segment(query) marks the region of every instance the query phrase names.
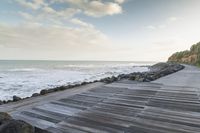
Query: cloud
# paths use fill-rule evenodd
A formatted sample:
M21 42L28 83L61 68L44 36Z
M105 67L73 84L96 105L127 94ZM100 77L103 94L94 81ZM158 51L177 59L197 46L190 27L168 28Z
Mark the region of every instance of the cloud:
M87 15L95 17L100 17L104 16L109 15L119 14L122 13L122 9L120 5L116 3L109 2L105 3L103 3L100 1L92 1L90 2L86 5L81 7L84 9L84 13Z
M27 20L32 20L34 18L31 14L24 12L19 11L18 13L19 15Z
M30 1L24 0L14 0L17 2L21 5L27 8L32 8L30 9L36 10L42 7L43 6L47 6L47 4L43 1L45 0L34 0Z
M120 4L124 3L126 1L124 0L116 0L114 1Z
M86 27L93 28L95 27L91 24L85 22L77 18L74 18L70 20L71 23L81 26Z
M79 18L75 14L80 14L89 16L94 17L99 17L108 16L116 14L119 14L123 12L121 5L124 1L122 0L111 0L107 1L101 0L13 0L23 7L22 10L16 12L16 14L22 18L20 22L14 25L4 25L0 24L0 54L3 59L3 56L13 58L16 56L22 59L24 56L24 52L29 54L25 58L33 59L42 57L53 56L47 58L53 59L53 57L63 59L67 59L64 56L60 57L57 55L62 55L67 56L70 58L78 56L80 57L80 53L84 56L91 57L91 55L101 55L103 52L105 57L106 50L109 54L109 50L113 48L110 39L103 33L97 29L94 25ZM12 54L8 56L3 50L8 51L13 50ZM56 8L55 9L56 5L68 5L61 8Z
M179 19L178 17L170 17L168 18L164 21L165 22L159 25L152 25L146 26L146 28L151 30L160 29L164 29L168 27L176 21L180 20Z
M53 0L49 1L41 0L29 0L31 1L25 0L14 0L17 2L21 5L27 8L29 8L35 10L42 10L48 13L60 14L65 11L59 11L52 8L51 6L57 3L70 4L71 4L72 7L69 8L76 8L73 10L79 10L79 13L82 13L86 15L96 17L100 17L108 15L120 14L123 11L121 5L124 1L125 0L115 0L112 2L104 2L100 0ZM68 9L63 9L66 10ZM72 15L74 15L73 13Z
M0 28L0 44L7 48L15 48L27 50L54 50L52 51L57 50L57 52L63 51L68 52L72 51L76 52L81 51L79 50L88 52L88 50L97 48L97 49L102 46L107 44L109 41L107 37L101 32L94 28L86 27L72 28L66 27L52 26L46 27L39 25L29 26L31 25L22 25L14 26L2 25L1 23Z
M179 19L176 17L172 17L168 18L170 20L168 21L174 22L172 21L177 21Z

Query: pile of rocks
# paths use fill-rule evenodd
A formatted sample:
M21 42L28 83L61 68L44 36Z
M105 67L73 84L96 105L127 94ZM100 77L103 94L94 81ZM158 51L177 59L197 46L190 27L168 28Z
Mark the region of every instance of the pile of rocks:
M0 112L0 133L48 133L50 132L34 127L31 125L25 122L20 120L16 120L12 119L12 118L9 114L2 112Z
M173 63L159 63L154 65L148 68L151 70L149 72L139 73L134 73L129 75L129 79L143 82L148 82L153 81L164 76L174 73L183 69L184 69L184 66L179 64Z
M142 82L148 82L153 81L161 77L171 74L180 70L184 69L184 66L176 63L159 63L149 67L150 71L146 72L136 72L128 74L122 74L116 77L110 77L99 80L102 82L109 83L123 79L128 79L137 81Z

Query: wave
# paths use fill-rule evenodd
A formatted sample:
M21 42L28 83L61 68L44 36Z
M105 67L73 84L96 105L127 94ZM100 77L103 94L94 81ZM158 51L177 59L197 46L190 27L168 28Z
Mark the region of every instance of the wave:
M35 68L18 68L14 69L9 69L5 71L12 72L30 72L37 71L41 71L43 69Z
M2 71L4 72L0 71L0 77L4 77L0 79L0 100L7 100L12 99L13 94L23 98L39 92L43 89L56 87L64 85L75 84L79 83L92 81L101 79L107 77L116 76L120 74L126 74L134 72L141 72L148 71L148 67L142 67L136 66L134 67L129 64L117 64L111 65L107 64L99 66L100 65L83 64L85 65L65 65L68 69L63 68L64 65L60 64L56 65L58 66L62 66L62 68L55 68L47 66L42 68L33 67L25 68L19 68L9 69L5 70L8 72ZM74 68L75 66L80 67L78 68ZM90 68L92 67L93 69Z

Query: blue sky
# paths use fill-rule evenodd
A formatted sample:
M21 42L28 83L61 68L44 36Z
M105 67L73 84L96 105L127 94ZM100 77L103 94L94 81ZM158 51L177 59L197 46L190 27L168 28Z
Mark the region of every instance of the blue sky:
M166 61L169 56L174 52L187 49L193 44L200 41L199 35L200 33L200 0L2 0L0 4L0 59L25 59L70 60L116 60L147 61Z

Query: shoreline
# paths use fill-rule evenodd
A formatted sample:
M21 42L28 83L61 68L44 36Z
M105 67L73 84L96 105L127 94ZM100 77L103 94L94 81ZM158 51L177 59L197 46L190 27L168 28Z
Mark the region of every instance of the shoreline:
M123 74L116 77L112 77L101 79L101 81L89 83L84 83L67 88L70 90L65 89L68 87L64 86L59 87L49 90L40 90L45 94L39 94L38 96L22 99L16 102L11 102L7 104L0 106L2 112L0 112L0 132L9 131L13 132L12 129L16 130L16 133L20 133L25 130L31 133L47 133L60 131L59 127L52 129L51 125L48 125L48 121L47 123L40 122L38 123L37 119L45 122L51 119L55 119L54 116L45 115L39 114L51 110L58 113L57 115L62 115L66 113L71 113L64 110L73 106L75 107L73 110L82 111L80 108L83 108L82 103L83 98L85 98L87 104L87 98L89 98L88 100L95 104L97 102L101 99L107 97L106 99L112 95L115 94L121 93L126 95L126 92L132 91L131 95L138 95L137 91L128 88L129 91L121 91L121 89L124 89L126 85L131 85L124 83L125 86L118 89L114 87L119 85L118 84L109 86L109 83L113 83L115 81L126 79L134 81L139 81L138 83L150 82L159 78L176 72L181 70L186 67L182 66L184 65L169 63L159 63L149 67L150 71L148 72L139 73ZM62 99L70 98L71 97L71 100L80 101L80 106L75 103L70 105L70 101L66 102L60 103L59 101ZM98 96L94 99L93 99L98 93L98 91L102 92L110 94L104 97ZM119 108L123 107L120 105L116 105L115 102L117 101L110 101L111 107L114 106ZM141 90L143 87L138 90L141 91L142 95L148 93L149 91L145 89ZM34 114L34 108L42 109L42 112ZM93 95L87 94L83 94L83 93L91 91L89 90L94 89ZM100 86L104 86L104 85L111 89L110 90L106 89L101 90ZM155 92L159 88L153 87L150 91ZM128 109L131 107L125 106L124 109ZM146 94L148 102L148 96L153 94ZM72 118L76 118L76 116L72 114ZM58 106L58 110L54 108ZM99 106L103 108L107 108L103 106ZM77 96L72 98L71 96ZM78 107L79 109L77 110L76 107ZM40 123L42 125L37 125ZM67 103L69 102L69 106ZM130 104L129 102L126 104ZM110 110L110 106L108 107Z
M157 79L184 69L184 66L176 63L172 63L166 62L168 63L158 63L149 67L150 70L146 72L135 72L128 74L121 74L117 76L107 77L99 80L95 80L90 82L84 82L76 84L66 85L67 86L63 85L58 87L46 89L43 89L39 92L41 93L36 93L32 94L32 96L23 98L17 97L19 96L14 95L12 100L5 100L1 101L0 99L0 105L23 100L28 99L34 97L40 96L55 92L62 91L69 89L73 89L75 87L98 82L102 82L107 84L110 83L124 79L128 79L140 82L149 82L153 81Z

